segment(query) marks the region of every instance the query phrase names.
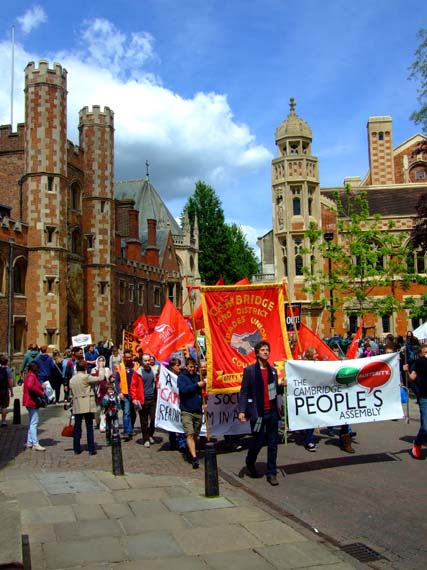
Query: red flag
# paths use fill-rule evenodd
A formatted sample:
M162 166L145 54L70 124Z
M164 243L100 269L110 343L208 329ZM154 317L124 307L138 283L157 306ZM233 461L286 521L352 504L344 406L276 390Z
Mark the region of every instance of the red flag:
M163 361L172 353L188 345L194 344L194 336L184 318L170 300L167 301L152 334L142 339L141 346L145 352L149 353L154 355L158 361Z
M134 322L133 324L134 334L139 337L141 338L149 334L147 319L145 314L141 314Z
M196 330L201 330L204 326L203 313L202 309L202 305L200 303L195 309L193 313ZM216 286L224 285L222 274L215 285Z
M359 347L359 341L361 337L362 333L363 325L363 320L362 318L358 329L347 351L346 356L347 359L355 359L357 355L358 345Z
M337 356L327 344L322 339L303 323L301 322L298 334L299 340L299 344L297 342L294 348L293 355L294 359L301 359L305 351L310 347L315 348L318 353L319 360L338 360ZM300 352L299 345L302 347Z

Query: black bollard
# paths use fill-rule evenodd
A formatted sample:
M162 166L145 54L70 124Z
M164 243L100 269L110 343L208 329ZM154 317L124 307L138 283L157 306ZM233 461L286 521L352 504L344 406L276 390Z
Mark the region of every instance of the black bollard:
M111 443L112 455L112 469L113 475L118 476L124 475L123 459L122 452L120 434L119 429L118 420L114 419L113 422L113 426Z
M205 449L205 497L215 497L219 496L219 488L218 473L216 452L215 445L211 442L207 442Z
M21 414L20 401L19 397L14 399L13 410L13 424L21 424Z

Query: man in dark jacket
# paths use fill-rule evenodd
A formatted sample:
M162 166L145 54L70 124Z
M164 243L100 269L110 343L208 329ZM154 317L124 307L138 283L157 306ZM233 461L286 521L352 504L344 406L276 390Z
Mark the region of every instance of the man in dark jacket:
M179 391L180 401L181 419L186 439L187 447L191 462L194 469L199 467L196 451L196 443L202 424L202 389L205 385L205 381L200 379L196 371L196 361L192 358L187 358L185 368L179 375L177 381Z
M37 362L39 366L39 372L38 377L41 384L45 382L50 381L55 366L52 358L47 352L48 346L44 345L40 347L40 354L35 358L35 362Z
M274 486L278 485L277 476L277 465L278 427L279 417L277 405L277 395L283 392L283 386L279 386L277 372L268 362L270 354L270 344L266 341L261 341L255 346L256 362L244 369L238 408L240 421L245 423L249 418L253 437L246 459L246 465L249 475L254 478L260 477L254 464L266 438L268 448L267 455L267 481Z

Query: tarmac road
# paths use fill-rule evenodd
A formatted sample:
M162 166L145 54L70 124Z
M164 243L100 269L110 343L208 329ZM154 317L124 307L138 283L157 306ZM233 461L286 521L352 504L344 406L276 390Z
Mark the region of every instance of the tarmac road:
M376 568L393 568L397 570L424 570L427 566L427 552L426 539L427 523L426 460L414 460L409 453L413 439L419 429L418 408L415 401L410 401L410 420L391 421L352 425L357 434L353 447L357 450L354 455L343 453L338 446L338 436L330 437L326 431L319 434L318 450L314 454L306 451L298 434L290 434L288 444L279 445L278 464L283 476L279 476L280 486L273 488L264 479L254 480L247 477L239 478L239 473L244 464L245 452L218 455L219 472L247 488L252 493L299 520L340 545L361 543L386 558L369 564ZM265 469L266 451L260 453L258 467L261 472ZM427 450L423 456L427 460Z

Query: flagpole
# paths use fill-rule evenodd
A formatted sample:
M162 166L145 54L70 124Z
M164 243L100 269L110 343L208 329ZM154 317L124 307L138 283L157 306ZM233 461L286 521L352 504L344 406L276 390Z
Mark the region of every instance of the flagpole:
M198 344L196 330L196 326L194 314L194 307L192 295L192 291L193 287L188 284L188 278L186 275L186 285L187 289L193 328L194 334L194 342L196 350L196 355L198 370L200 370L200 359L199 354L200 348ZM207 441L210 442L210 436L208 420L207 411L207 404L202 390L202 398L203 412L205 421L205 425Z
M298 346L300 354L302 351L302 349L300 341L296 323L295 318L293 312L292 305L286 285L286 284L283 280L282 285L282 286L285 291L286 297L290 312L292 322L297 341Z

